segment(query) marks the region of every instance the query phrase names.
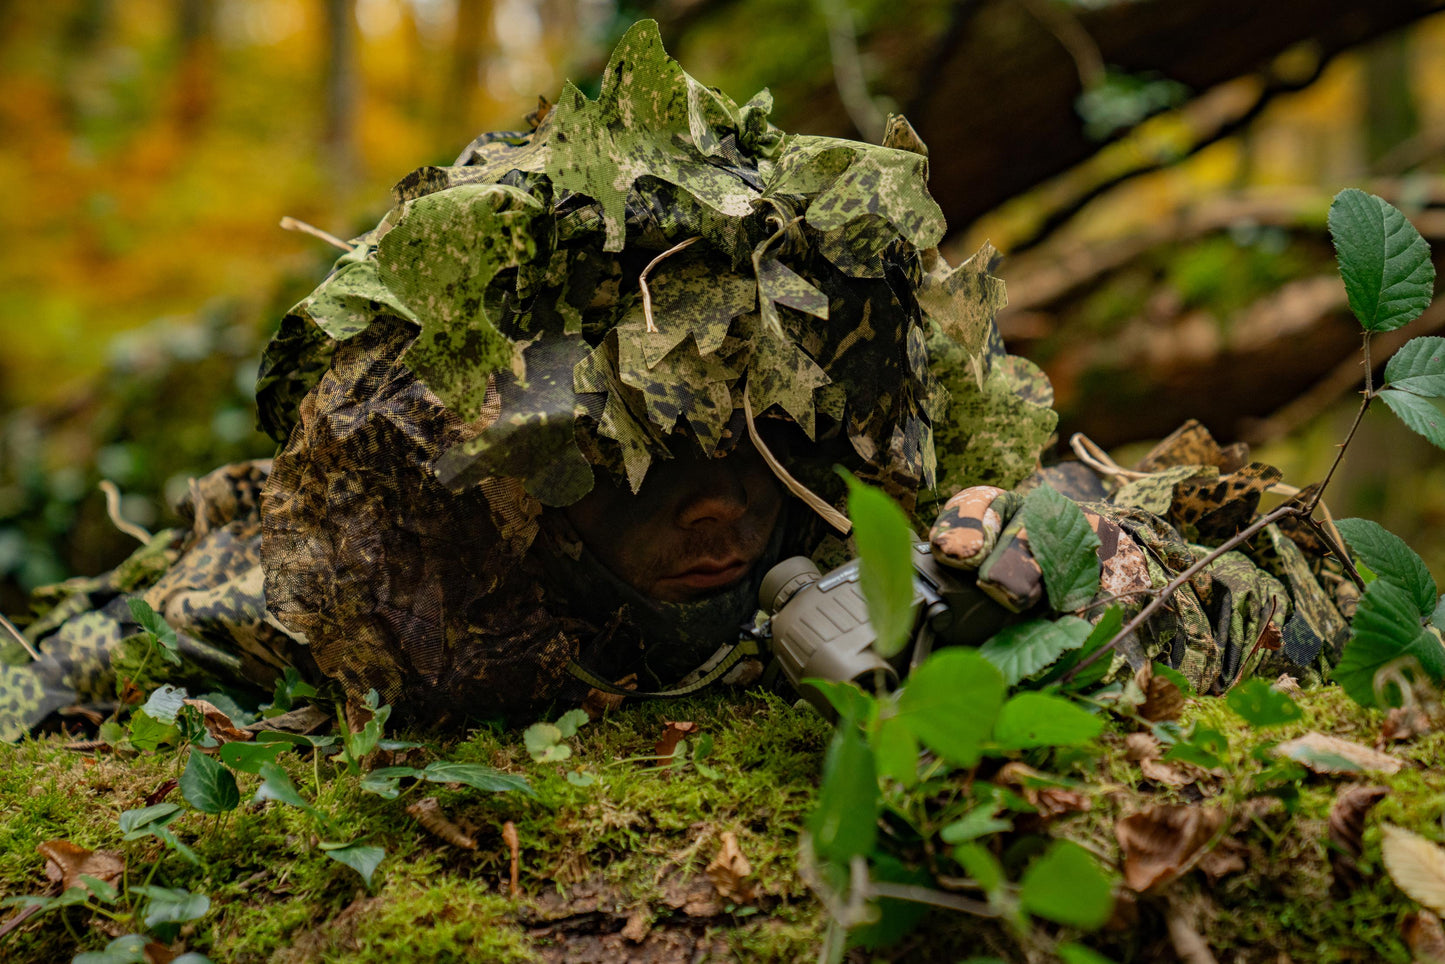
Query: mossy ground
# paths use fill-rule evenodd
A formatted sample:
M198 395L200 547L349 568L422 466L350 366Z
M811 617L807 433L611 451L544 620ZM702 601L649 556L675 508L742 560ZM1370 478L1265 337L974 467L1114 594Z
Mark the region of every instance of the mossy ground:
M797 838L813 800L829 727L812 711L769 696L718 695L624 708L580 729L566 763L534 764L517 731L481 730L460 741L412 753L486 765L527 775L536 798L423 784L391 802L360 790L357 778L323 769L318 793L309 757L281 757L300 790L337 823L332 840L361 837L388 850L370 891L354 871L330 859L316 845L325 832L312 816L275 803L243 805L221 821L191 811L172 826L206 863L200 870L152 840L124 843L115 823L180 769L174 751L122 758L76 754L54 737L0 749L0 897L40 892L46 884L36 844L55 838L124 854L131 884L155 868L155 883L207 893L210 913L181 931L179 940L219 962L330 960L524 961L622 953L647 951L653 960L691 960L701 949L726 959L787 962L815 959L825 920L796 873ZM1394 887L1379 865L1378 824L1385 820L1437 837L1445 801L1445 776L1437 769L1445 735L1433 734L1393 748L1409 765L1381 781L1393 789L1367 821L1362 885L1343 898L1330 895L1326 814L1345 777L1307 777L1294 814L1276 808L1239 821L1247 868L1210 884L1197 870L1138 902L1132 925L1086 939L1118 961L1173 960L1164 932L1166 914L1187 915L1221 961L1409 961L1400 924L1415 906ZM1230 737L1230 766L1181 790L1149 784L1123 755L1123 731L1105 733L1098 754L1080 754L1068 769L1087 787L1091 810L1056 818L1048 829L1078 840L1108 861L1117 859L1113 820L1152 803L1244 799L1261 764L1248 753L1255 745L1316 729L1371 744L1382 720L1330 688L1303 695L1304 721L1254 733L1218 700L1192 700L1187 713ZM899 945L861 958L956 961L981 952L1019 960L1029 956L1000 927L936 911ZM34 919L0 941L0 959L61 962L108 941L91 913L73 908ZM692 720L714 739L710 777L691 765L665 772L636 759L651 754L667 720ZM750 863L759 896L749 905L718 899L702 872L730 831ZM405 804L430 792L479 845L471 852L440 841L406 813ZM509 897L509 853L501 835L504 822L514 822L521 845L519 897ZM591 786L575 786L566 774L579 769L598 778ZM242 774L242 799L248 802L259 778ZM1011 844L1027 849L1026 833Z

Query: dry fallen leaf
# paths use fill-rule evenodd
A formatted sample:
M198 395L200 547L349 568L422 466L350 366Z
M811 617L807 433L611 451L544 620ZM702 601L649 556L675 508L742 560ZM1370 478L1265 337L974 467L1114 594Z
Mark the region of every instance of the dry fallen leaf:
M1125 880L1129 887L1140 892L1177 878L1193 866L1225 821L1224 811L1217 807L1177 806L1155 806L1120 819L1115 823L1115 833L1121 847Z
M509 878L510 894L515 898L519 889L519 871L520 841L515 825L512 821L506 821L503 826L502 835L510 853Z
M1389 791L1387 787L1377 786L1352 785L1342 788L1337 795L1328 816L1329 839L1332 845L1329 857L1333 878L1332 889L1338 897L1346 896L1360 884L1361 877L1356 863L1363 852L1362 835L1367 814Z
M665 729L662 736L655 744L655 752L657 759L657 764L662 767L668 767L673 763L672 758L678 744L686 737L697 732L699 728L697 723L689 721L664 721Z
M755 897L755 889L752 882L748 881L752 868L740 849L735 833L725 832L722 836L722 843L717 855L704 871L721 897L732 902L743 903L750 901Z
M161 783L158 787L146 796L144 800L146 806L153 806L161 802L174 790L178 788L179 784L178 780L174 778L170 778Z
M1232 838L1225 838L1220 844L1202 855L1195 866L1205 875L1211 885L1229 874L1243 871L1247 865L1244 858L1245 847Z
M1145 700L1138 708L1138 713L1142 718L1151 722L1159 722L1176 720L1181 716L1184 705L1184 696L1173 681L1164 676L1153 674L1152 664L1147 664L1136 673L1135 680L1145 695Z
M205 699L183 699L184 705L192 706L201 712L204 724L211 735L220 743L246 741L254 739L254 733L237 727L227 714Z
M1352 741L1312 731L1302 736L1278 745L1274 750L1275 754L1290 758L1316 773L1327 774L1349 773L1361 770L1393 774L1401 769L1403 762L1397 758Z
M1445 964L1445 930L1442 926L1439 917L1427 910L1422 910L1406 917L1402 925L1401 934L1416 964Z
M126 863L120 854L107 851L92 851L76 845L65 839L55 839L38 844L36 850L47 858L46 875L51 880L60 882L64 890L81 884L80 875L89 875L110 884L122 877Z
M1405 741L1431 732L1433 725L1429 714L1416 705L1391 708L1388 712L1376 742L1376 749L1381 749L1388 743L1394 741Z
M426 797L409 805L406 809L422 826L434 835L452 845L468 850L476 850L476 841L443 813L436 797Z
M332 721L332 717L329 713L317 706L307 705L268 719L258 720L242 728L253 734L264 730L289 732L299 734L309 734Z
M1264 627L1257 638L1254 648L1263 648L1270 651L1278 651L1282 645L1282 632L1280 627L1271 620Z
M1291 696L1300 694L1302 690L1299 684L1298 679L1288 673L1284 673L1279 676L1272 686L1273 689Z
M1151 734L1143 732L1129 733L1125 738L1126 759L1132 762L1139 762L1158 759L1161 754L1160 742Z
M1445 913L1445 849L1418 834L1390 824L1383 824L1382 854L1386 869L1398 887L1410 897L1437 914Z

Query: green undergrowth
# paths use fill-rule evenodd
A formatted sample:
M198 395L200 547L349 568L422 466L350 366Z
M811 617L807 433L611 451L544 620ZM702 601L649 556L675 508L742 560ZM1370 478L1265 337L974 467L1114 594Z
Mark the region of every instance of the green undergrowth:
M280 758L301 793L333 817L339 839L361 838L388 851L368 891L360 876L316 849L318 825L299 808L248 802L260 778L240 773L242 806L221 820L190 810L171 826L205 864L199 869L151 839L123 843L115 822L178 772L176 753L83 756L50 737L0 749L0 897L41 892L46 883L37 844L57 838L124 855L132 886L155 865L154 883L210 895L211 910L179 933L187 948L221 961L382 960L534 961L568 935L547 925L593 916L605 932L639 913L654 927L687 926L720 938L736 960L781 962L815 960L826 918L796 871L799 833L814 802L829 726L813 711L769 696L723 694L627 707L578 729L565 762L534 763L518 731L481 730L458 742L412 749L409 764L432 758L478 763L527 777L537 796L420 784L392 802L361 790L356 776L324 776L318 795L310 761L292 752ZM1113 829L1116 818L1157 804L1206 802L1232 808L1245 867L1212 882L1196 869L1167 887L1167 896L1140 896L1116 924L1088 941L1116 961L1170 960L1163 921L1168 914L1186 913L1221 961L1409 961L1400 926L1414 907L1380 868L1378 826L1382 821L1431 832L1445 811L1445 775L1438 770L1445 734L1430 734L1391 750L1407 764L1396 776L1371 778L1392 790L1366 820L1360 884L1347 894L1331 895L1327 816L1336 792L1356 777L1315 775L1301 780L1294 811L1249 801L1254 776L1266 765L1249 752L1265 740L1280 741L1313 730L1373 744L1383 718L1330 687L1297 696L1304 718L1266 731L1253 729L1217 699L1190 699L1182 723L1214 728L1229 740L1225 764L1179 790L1147 781L1125 756L1122 720L1057 772L1076 781L1090 808L1052 818L1045 832L1081 843L1111 866L1120 859ZM900 943L858 960L958 960L987 951L1007 960L1023 959L1000 926L958 914L934 912ZM27 923L0 943L5 961L60 961L107 943L88 911L71 907ZM750 865L757 897L692 919L668 898L701 882L725 832L734 834ZM650 758L668 720L698 723L692 742L712 737L708 761L658 769ZM435 794L445 815L476 840L475 852L444 843L406 812L406 803ZM509 854L501 828L513 821L520 844L519 898L509 897ZM1041 842L1021 826L1001 855L1006 868Z

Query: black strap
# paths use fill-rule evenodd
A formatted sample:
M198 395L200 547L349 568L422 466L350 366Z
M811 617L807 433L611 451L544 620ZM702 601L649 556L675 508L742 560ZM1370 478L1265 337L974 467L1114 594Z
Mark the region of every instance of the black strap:
M619 696L650 698L674 698L690 695L703 689L720 679L745 658L761 655L761 644L755 639L745 637L728 651L716 665L699 679L686 686L660 691L642 691L625 689L596 675L575 660L568 663L567 671L571 676L603 692Z

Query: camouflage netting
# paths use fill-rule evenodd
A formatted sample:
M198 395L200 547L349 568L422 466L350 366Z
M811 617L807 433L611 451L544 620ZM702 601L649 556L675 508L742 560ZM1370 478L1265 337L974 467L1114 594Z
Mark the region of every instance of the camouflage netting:
M596 613L573 619L548 593L547 559L578 551L553 539L543 507L570 505L591 490L595 464L637 490L653 462L694 443L704 456L724 456L745 432L742 413L792 422L824 453L909 504L938 480L934 428L958 442L943 473L950 486L983 481L1013 486L1033 469L1054 424L1045 380L1025 361L1005 357L993 323L1003 284L988 275L990 249L954 270L936 254L945 222L926 188L927 154L900 118L882 146L783 133L769 123L766 91L742 105L692 79L664 51L654 23L632 27L614 53L595 101L569 85L532 133L483 135L450 167L423 167L398 184L394 209L339 260L331 276L288 315L263 360L258 399L263 427L285 443L267 491L264 551L267 606L284 625L308 638L318 665L356 696L372 688L397 707L436 718L521 707L557 694L566 665L589 641L624 652L626 625L601 635ZM795 512L789 551L808 550L821 532ZM798 468L805 481L835 503L842 495L837 478ZM947 358L956 404L930 369L930 356Z

